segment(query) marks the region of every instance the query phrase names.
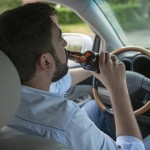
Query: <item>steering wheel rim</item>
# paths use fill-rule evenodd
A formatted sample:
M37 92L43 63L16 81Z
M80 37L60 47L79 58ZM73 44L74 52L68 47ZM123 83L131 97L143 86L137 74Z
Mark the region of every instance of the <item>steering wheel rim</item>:
M117 49L110 53L110 54L115 55L117 55L123 52L130 51L134 51L141 52L141 53L146 55L146 56L150 57L150 52L146 49L142 47L134 46L129 46L125 47L122 47L118 49ZM108 111L111 110L107 108L107 107L102 101L99 97L98 93L97 88L94 87L96 86L93 86L92 90L93 96L95 100L100 108L101 109L104 111L107 111L112 114L114 113L112 111ZM150 101L148 102L143 106L133 112L135 116L138 116L144 114L146 111L150 110ZM95 79L93 79L93 85L94 85Z

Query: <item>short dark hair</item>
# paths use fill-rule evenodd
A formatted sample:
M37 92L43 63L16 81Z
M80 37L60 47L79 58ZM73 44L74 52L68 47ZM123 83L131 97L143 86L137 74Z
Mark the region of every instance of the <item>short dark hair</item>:
M40 2L36 2L38 3L31 3L24 5L18 7L7 11L1 14L0 17L0 50L4 51L6 54L12 61L16 67L20 76L21 82L22 83L29 81L34 75L36 71L36 60L39 55L43 53L50 52L51 54L54 53L51 37L52 37L52 27L54 23L54 20L49 16L53 16L57 13L55 9L48 4L46 3Z

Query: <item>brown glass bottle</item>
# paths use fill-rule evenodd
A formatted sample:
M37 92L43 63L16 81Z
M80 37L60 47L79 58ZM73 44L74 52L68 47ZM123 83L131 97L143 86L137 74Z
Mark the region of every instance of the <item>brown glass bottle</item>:
M99 67L99 54L97 53L95 53L89 50L84 52L84 53L77 52L73 51L66 50L66 52L68 59L73 61L77 63L81 63L80 64L84 69L94 71L98 73L100 72Z

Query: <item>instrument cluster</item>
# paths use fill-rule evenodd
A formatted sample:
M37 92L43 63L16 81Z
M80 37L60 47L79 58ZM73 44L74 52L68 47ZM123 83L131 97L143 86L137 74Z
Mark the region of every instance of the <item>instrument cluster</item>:
M137 54L139 55L134 55L134 57L124 57L121 61L125 64L126 70L134 71L146 76L146 77L150 78L150 57L146 56L147 55Z

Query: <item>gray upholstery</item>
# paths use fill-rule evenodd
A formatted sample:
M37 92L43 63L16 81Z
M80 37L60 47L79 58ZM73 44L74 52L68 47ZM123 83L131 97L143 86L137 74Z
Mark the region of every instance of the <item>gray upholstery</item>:
M50 140L40 137L27 135L14 129L4 126L13 116L18 107L21 96L20 88L21 86L19 76L14 66L7 56L1 51L0 52L0 150L68 150L65 146L55 141Z
M17 109L20 99L21 96L20 91L20 83L19 76L14 66L7 56L1 51L0 52L0 127L1 127L7 123L11 118L14 114Z
M55 141L46 139L45 138L41 138L39 137L26 135L18 131L13 129L6 126L2 128L0 132L0 150L67 150L67 148L63 145Z

